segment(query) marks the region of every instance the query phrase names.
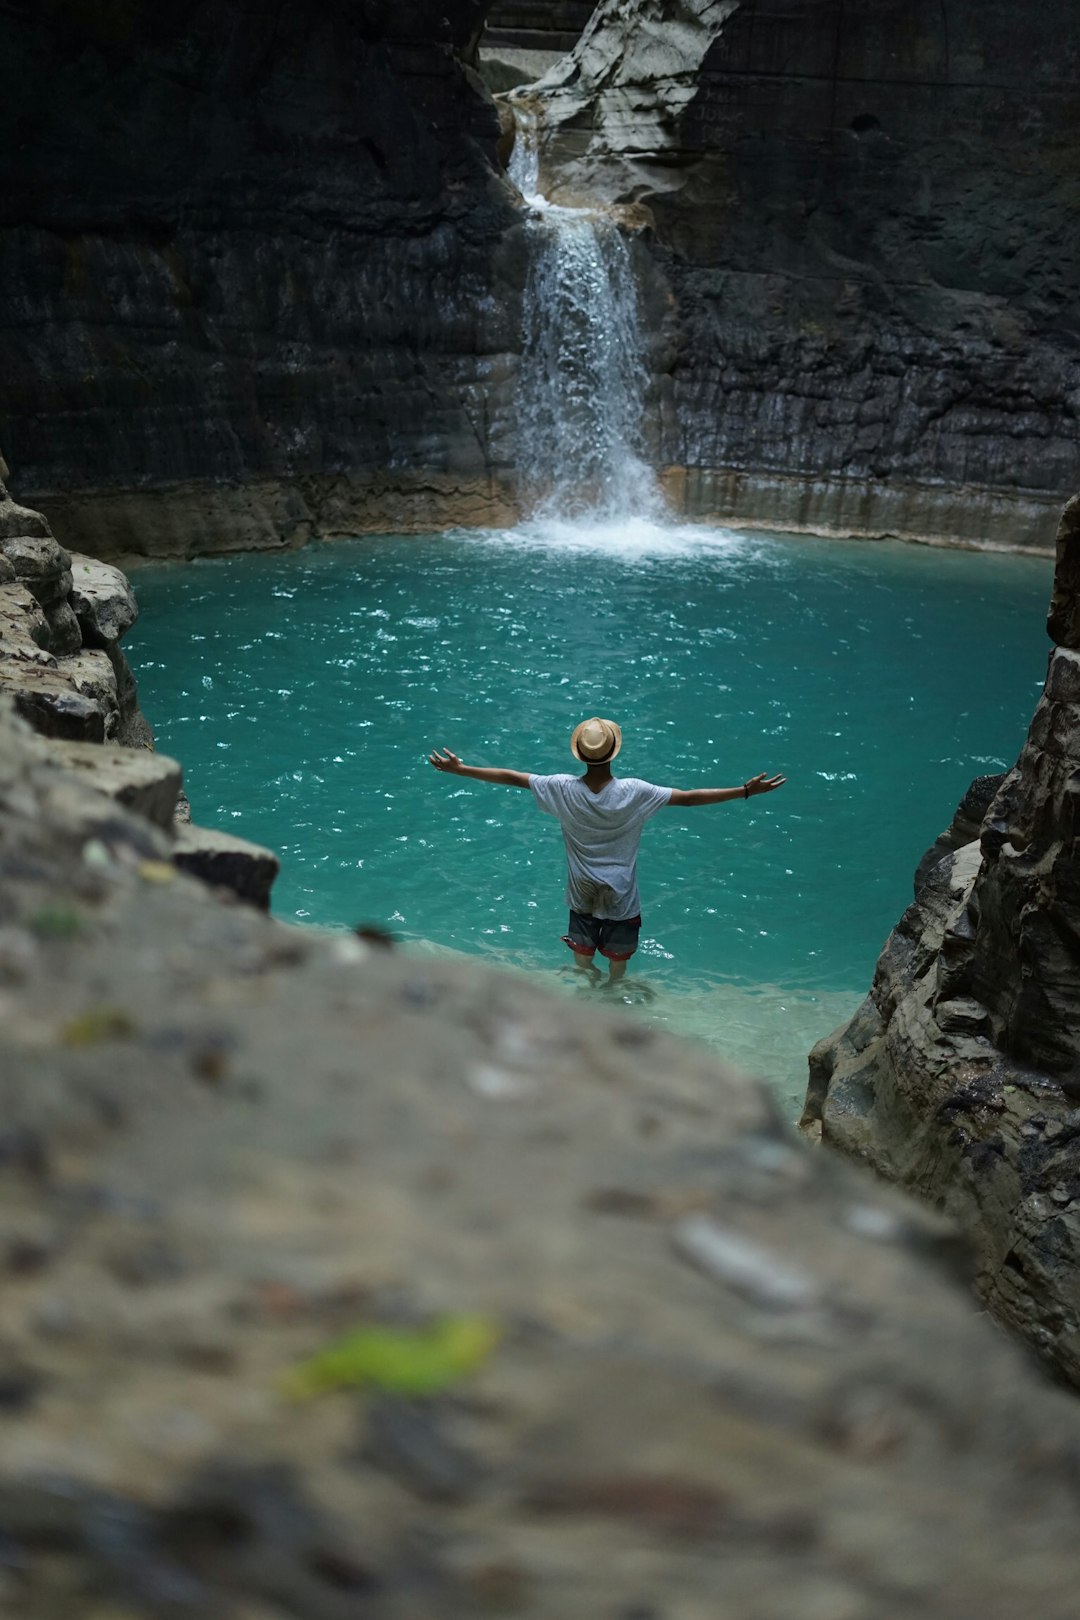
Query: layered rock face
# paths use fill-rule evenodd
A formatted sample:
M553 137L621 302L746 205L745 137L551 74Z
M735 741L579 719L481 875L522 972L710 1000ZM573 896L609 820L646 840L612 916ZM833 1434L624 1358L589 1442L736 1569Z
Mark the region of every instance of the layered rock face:
M118 642L138 613L128 581L118 569L83 555L69 553L58 544L44 515L15 503L0 482L0 690L9 695L16 711L43 735L95 742L115 741L127 747L152 746L150 728L139 710L134 678Z
M166 1620L180 1614L313 1620L600 1616L706 1620L890 1620L900 1617L1072 1620L1080 1568L1076 1528L1080 1412L980 1316L945 1267L952 1239L912 1205L792 1139L763 1090L615 1011L549 999L529 984L453 961L409 960L352 939L284 928L163 866L150 822L88 788L55 753L0 714L0 1257L7 1287L0 1355L0 1602L21 1620L95 1614Z
M657 254L669 280L675 313L656 348L662 415L661 451L674 501L690 511L830 530L1013 545L1019 533L1048 548L1059 503L1080 482L1078 332L1080 157L1073 83L1080 60L1080 13L1066 0L1031 9L996 0L884 4L872 0L683 0L678 6L606 0L569 60L534 88L548 123L547 184L556 195L646 204L655 222Z
M565 54L573 49L595 8L593 0L496 0L488 12L484 30L479 42L478 67L491 90L499 92L537 80Z
M922 868L916 895L879 961L871 994L852 1022L820 1044L813 1055L804 1123L838 1146L943 1207L967 1228L978 1250L978 1291L993 1311L1025 1335L1064 1376L1080 1386L1080 876L1076 801L1080 778L1080 498L1065 508L1058 534L1058 567L1048 628L1054 641L1046 684L1017 765L997 785L970 842L972 796L959 808L957 829L939 840L943 858Z
M192 825L179 764L154 752L152 732L139 706L134 676L119 643L138 615L129 581L117 567L61 548L42 514L15 503L0 482L0 704L45 739L45 753L104 799L137 812L145 824L141 853L162 863L170 877L173 865L265 909L280 864L273 852L226 834Z
M484 20L481 0L399 6L395 0L321 0L318 5L149 0L91 6L69 0L43 7L17 0L5 10L0 199L0 313L4 369L0 440L21 497L42 507L73 546L103 556L298 543L314 534L492 518L505 510L499 468L519 272L504 286L502 235L515 218L512 194L496 173L497 118L489 95L466 65Z
M401 6L389 0L323 0L316 8L219 0L13 3L6 8L0 187L0 313L4 375L0 436L20 497L40 506L81 551L111 557L301 543L313 535L505 521L515 516L516 381L526 254L516 198L497 170L498 115L471 63L488 8L484 0ZM631 204L654 231L644 296L656 381L652 444L675 508L739 521L981 544L1050 543L1051 511L1078 480L1078 155L1074 83L1080 59L1080 19L1069 0L1024 9L1002 0L901 3L842 0L604 0L569 60L540 86L549 124L547 191L570 199ZM569 0L555 8L508 5L491 11L504 36L566 44L587 10Z

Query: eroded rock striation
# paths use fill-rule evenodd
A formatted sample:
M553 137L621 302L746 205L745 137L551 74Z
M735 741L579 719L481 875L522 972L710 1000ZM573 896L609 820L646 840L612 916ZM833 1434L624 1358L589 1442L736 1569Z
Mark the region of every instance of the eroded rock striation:
M138 613L130 586L118 568L65 550L56 540L44 515L14 502L0 482L0 692L11 694L16 710L44 735L102 742L113 739L126 746L151 745L151 732L138 706L134 678L118 642Z
M107 799L130 809L169 837L150 849L184 870L265 909L280 863L271 851L226 834L192 826L179 764L154 751L151 729L140 709L134 676L119 643L138 615L130 583L117 567L61 548L43 514L14 503L0 482L0 704L29 724L44 739L55 761Z
M6 8L0 153L0 254L4 374L0 441L19 488L80 551L111 557L299 544L312 535L490 520L508 510L502 485L517 272L506 278L503 237L518 215L494 158L499 125L490 96L469 65L483 21L483 0L334 0L266 6L254 0L137 0L125 6L15 2Z
M132 0L122 7L12 0L6 8L0 155L0 310L4 377L0 437L23 498L42 508L79 551L114 558L300 544L312 536L509 521L516 516L517 386L527 254L519 201L499 170L500 116L473 66L486 12L501 24L492 37L564 44L582 24L585 7L321 0L319 5ZM985 544L1049 544L1059 499L1078 484L1078 157L1072 89L1080 62L1080 15L1068 0L1023 9L1007 0L928 0L884 7L876 0L603 0L570 56L528 92L548 117L548 193L566 200L619 203L653 231L643 299L653 350L652 446L675 509L777 526Z
M1080 642L1077 593L1080 498L1067 505L1059 526L1057 572L1048 628L1055 643L1044 689L1017 765L997 783L971 840L958 846L956 832L943 836L945 855L923 872L915 898L883 950L870 995L853 1020L814 1049L804 1123L825 1139L944 1208L966 1228L977 1247L979 1294L996 1314L1026 1336L1063 1376L1080 1385L1080 876L1077 811L1080 788ZM971 832L971 802L964 801L956 825Z
M1014 546L1018 533L1049 549L1060 501L1080 483L1077 428L1080 238L1072 225L1080 195L1080 161L1070 85L1080 64L1080 13L1066 0L1031 10L1000 0L884 7L874 0L679 0L603 1L572 54L524 94L544 111L546 188L562 200L600 199L648 207L655 225L655 251L669 283L673 309L654 351L669 491L683 509L798 528Z
M1073 1619L1080 1563L1076 1534L1080 1413L973 1306L955 1276L952 1235L914 1205L792 1138L764 1090L646 1026L455 960L412 960L353 939L285 928L164 866L162 830L91 789L19 724L0 714L0 1259L7 1281L0 1363L2 1602L23 1620L96 1612L157 1620L180 1613L318 1620L635 1615L700 1620L897 1620L897 1616ZM479 1350L432 1364L458 1327Z

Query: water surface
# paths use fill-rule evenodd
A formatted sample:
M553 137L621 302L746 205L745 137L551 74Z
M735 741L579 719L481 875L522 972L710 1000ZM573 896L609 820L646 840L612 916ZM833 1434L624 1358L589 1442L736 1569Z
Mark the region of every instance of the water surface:
M640 868L645 927L632 971L656 996L634 1012L706 1040L795 1099L804 1088L806 1050L859 1004L885 937L910 899L912 870L975 774L1005 769L1016 757L1045 671L1050 564L1039 560L699 529L572 529L550 524L528 530L341 542L283 556L239 556L135 574L142 619L127 643L160 748L182 759L196 819L273 847L283 858L274 911L286 919L335 927L374 923L420 950L460 950L561 983L566 965L561 837L527 794L436 774L425 761L431 747L446 744L469 762L547 773L575 768L566 743L576 721L599 712L624 726L620 771L678 787L732 785L761 770L789 776L779 793L746 803L660 813L645 829Z

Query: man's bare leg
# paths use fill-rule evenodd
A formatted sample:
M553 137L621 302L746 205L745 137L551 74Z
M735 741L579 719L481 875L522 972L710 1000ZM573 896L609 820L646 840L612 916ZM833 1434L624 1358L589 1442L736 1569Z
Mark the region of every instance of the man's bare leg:
M609 985L617 983L623 979L626 969L626 960L609 960L609 970L607 982Z
M595 983L601 976L600 971L596 966L592 957L586 956L582 953L573 952L573 965L575 973L584 977Z

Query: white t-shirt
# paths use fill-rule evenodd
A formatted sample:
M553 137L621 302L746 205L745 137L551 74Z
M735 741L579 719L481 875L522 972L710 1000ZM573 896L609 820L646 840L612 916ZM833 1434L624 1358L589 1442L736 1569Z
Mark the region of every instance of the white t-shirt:
M571 909L585 914L619 920L640 914L640 899L636 874L636 861L642 828L646 820L669 802L673 790L633 778L613 778L596 794L579 777L567 774L544 776L530 774L529 785L539 809L559 819L565 843L568 869L567 902Z

